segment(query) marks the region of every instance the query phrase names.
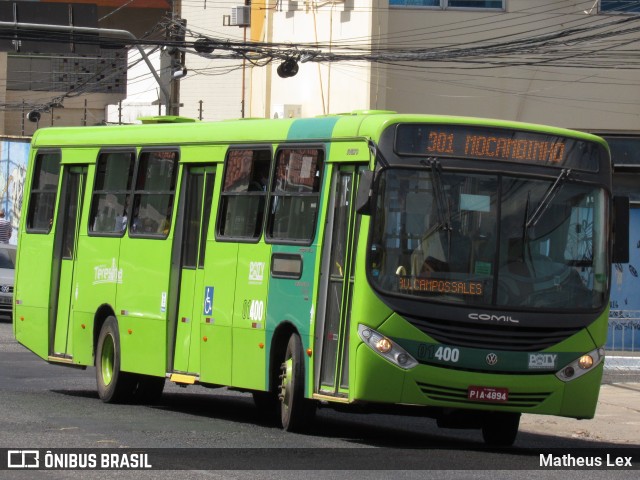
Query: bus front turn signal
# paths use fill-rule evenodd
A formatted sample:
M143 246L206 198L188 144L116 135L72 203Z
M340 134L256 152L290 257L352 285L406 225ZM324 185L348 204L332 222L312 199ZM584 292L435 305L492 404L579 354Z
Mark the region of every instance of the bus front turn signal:
M387 337L376 331L364 325L358 324L358 334L364 343L375 352L395 365L406 370L410 369L418 365L418 362L406 351L396 343Z

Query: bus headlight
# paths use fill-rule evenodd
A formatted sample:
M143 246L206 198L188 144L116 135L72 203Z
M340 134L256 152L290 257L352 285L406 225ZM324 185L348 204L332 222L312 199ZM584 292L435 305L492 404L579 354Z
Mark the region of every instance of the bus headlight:
M358 333L362 341L375 352L400 368L407 370L415 367L418 363L408 352L387 337L369 327L359 324L358 327Z
M583 355L576 360L565 366L556 373L557 378L565 382L573 380L592 370L592 369L603 361L605 354L604 349L600 348Z
M586 370L592 367L594 362L593 358L589 355L583 355L578 361L578 363L579 367Z

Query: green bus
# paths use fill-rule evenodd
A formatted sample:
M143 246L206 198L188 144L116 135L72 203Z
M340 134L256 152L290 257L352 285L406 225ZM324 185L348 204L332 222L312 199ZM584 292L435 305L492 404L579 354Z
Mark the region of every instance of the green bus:
M552 127L484 119L367 111L306 119L197 122L179 117L153 117L139 125L40 129L32 140L20 225L15 294L14 334L19 342L49 363L78 367L95 366L99 397L106 402L154 402L162 393L166 379L184 386L226 387L252 393L257 405L292 432L307 428L318 405L360 412L388 412L433 417L442 428L480 428L487 444L509 446L516 440L521 412L592 419L602 376L613 249L612 220L626 202L613 203L608 145L597 136Z

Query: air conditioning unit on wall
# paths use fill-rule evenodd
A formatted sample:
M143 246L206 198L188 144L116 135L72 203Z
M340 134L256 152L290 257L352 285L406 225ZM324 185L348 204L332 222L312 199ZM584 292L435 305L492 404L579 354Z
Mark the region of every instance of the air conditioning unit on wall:
M231 13L231 19L230 24L233 26L246 27L250 26L250 22L251 6L237 6L232 8Z

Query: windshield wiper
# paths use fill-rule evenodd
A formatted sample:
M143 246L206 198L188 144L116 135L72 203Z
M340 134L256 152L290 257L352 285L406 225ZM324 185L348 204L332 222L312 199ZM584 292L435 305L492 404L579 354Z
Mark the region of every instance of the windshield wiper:
M544 196L531 216L525 223L525 229L535 226L550 205L553 199L567 180L571 172L571 169L562 169L555 181L547 190Z
M522 249L522 261L526 263L526 252L530 253L529 254L529 260L531 265L534 269L534 276L535 274L535 269L533 266L533 260L532 256L531 251L528 247L529 237L528 230L529 232L529 212L531 192L530 189L527 194L527 198L525 206L525 215L523 224L523 228L521 241Z
M444 188L441 173L441 166L439 161L433 157L420 162L429 166L431 170L434 193L438 218L437 230L443 230L449 232L452 230L451 217L449 204Z
M437 215L438 221L426 231L424 238L429 238L435 233L439 231L444 231L447 235L447 251L446 255L449 259L451 248L451 238L452 226L450 208L449 203L444 188L441 173L441 165L437 158L420 159L420 163L425 166L430 168L431 172L434 198L436 205Z

